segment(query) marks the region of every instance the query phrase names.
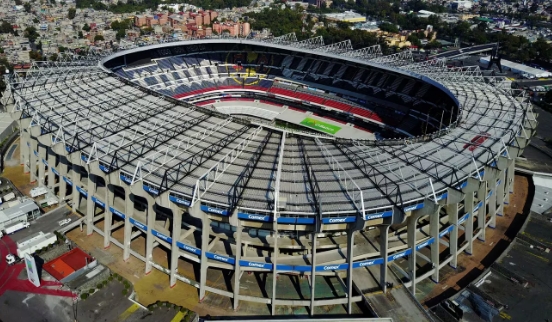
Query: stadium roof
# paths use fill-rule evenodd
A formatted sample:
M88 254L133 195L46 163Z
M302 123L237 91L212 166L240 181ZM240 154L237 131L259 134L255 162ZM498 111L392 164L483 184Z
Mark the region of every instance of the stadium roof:
M107 67L81 63L55 63L46 70L34 68L14 91L17 104L14 109L30 122L29 130L47 137L58 153L79 155L83 163L98 162L104 172L121 171L121 180L133 184L142 183L145 190L153 194L167 193L186 204L201 202L229 209L236 207L248 212L270 213L277 203L285 199L286 208L280 214L331 215L341 213L375 213L397 208L410 209L426 199L439 200L452 190L460 189L468 178L480 178L487 167L495 167L501 157L507 157L523 144L517 137L526 137L524 126L535 119L526 115L529 106L521 91L511 89L511 82L502 77L483 77L478 67L447 68L443 59L413 64L406 52L367 60L349 57L350 50L340 55L316 50L324 44L314 40L308 49L256 41L240 40L208 40L165 44L130 50L103 59L102 63L150 50L168 50L186 45L197 51L205 44L230 44L234 46L262 46L268 50L284 50L299 55L305 53L342 64L353 64L362 70L416 80L423 83L420 95L424 95L432 87L430 97L443 93L452 98L461 110L460 124L453 122L436 133L414 138L375 142L371 141L337 140L323 136L314 138L300 135L290 135L267 125L252 123L171 99L116 76ZM206 67L198 67L194 73L206 73Z

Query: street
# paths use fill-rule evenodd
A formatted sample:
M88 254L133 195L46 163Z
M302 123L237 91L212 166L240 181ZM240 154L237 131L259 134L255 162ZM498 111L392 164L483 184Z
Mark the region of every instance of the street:
M18 241L28 237L36 233L41 231L45 233L52 232L61 228L58 223L61 219L70 218L72 222L80 218L78 215L72 214L70 209L66 206L62 206L62 207L55 209L48 213L41 216L36 220L30 223L30 227L19 231L10 236L13 240Z

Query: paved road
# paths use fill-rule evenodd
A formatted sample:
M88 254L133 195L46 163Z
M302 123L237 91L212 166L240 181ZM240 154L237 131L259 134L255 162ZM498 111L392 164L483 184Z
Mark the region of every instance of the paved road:
M65 206L63 206L41 216L36 220L32 222L29 228L21 230L17 232L10 236L13 240L18 241L23 239L33 234L41 231L45 233L54 231L60 228L58 221L65 218L71 218L73 222L75 220L81 218L76 215L71 213L71 211Z
M9 322L13 321L20 322L74 322L72 310L72 298L66 298L49 296L25 293L21 292L7 291L0 299L0 321Z

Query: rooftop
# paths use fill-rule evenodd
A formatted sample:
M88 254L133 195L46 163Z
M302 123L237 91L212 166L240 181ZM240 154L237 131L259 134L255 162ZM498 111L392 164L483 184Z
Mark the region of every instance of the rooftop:
M61 280L70 275L74 272L87 266L87 264L92 262L93 258L77 247L68 252L44 264L43 268L55 278L58 280Z
M0 223L2 222L6 222L13 219L21 216L35 210L39 210L39 207L32 200L28 200L13 207L0 211Z

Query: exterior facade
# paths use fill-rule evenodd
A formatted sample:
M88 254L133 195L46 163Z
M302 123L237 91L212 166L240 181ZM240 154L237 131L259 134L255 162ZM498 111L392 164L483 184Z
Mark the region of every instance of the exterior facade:
M444 61L415 63L405 54L362 58L366 52L325 46L316 41L279 43L277 38L268 42L226 40L191 41L145 47L115 54L99 62L81 62L82 66L51 66L35 76L46 77L60 89L53 95L73 99L75 105L47 119L48 111L23 100L28 94L20 88L31 88L39 98L42 90L27 78L18 89L8 85L6 104L13 118L21 125L21 157L32 178L52 188L59 186L59 197L71 200L75 211L83 211L88 234L97 233L104 237L104 247L114 244L124 250L122 261L134 256L146 262L146 274L155 268L168 273L171 287L179 280L197 287L202 300L207 291L232 298L235 310L242 301L270 304L274 315L277 306L304 306L312 308L330 304L345 304L350 312L353 303L364 300L354 289L366 289L365 276L377 276L377 285L386 292L389 264L406 259L402 270L414 294L418 282L428 277L437 282L444 265L456 266L460 253L472 254L474 240L485 240L486 229L493 228L514 190L514 165L535 130L536 117L521 91L512 90L507 79L482 77L477 68L465 70L447 68ZM155 57L162 70L160 54L175 71L188 69L172 60L177 52L194 61L195 75L188 78L191 84L202 78L198 68L224 68L217 77L233 78L228 69L243 59L262 68L268 62L258 57L265 52L272 52L271 73L291 68L299 74L304 65L329 61L340 66L318 68L320 75L359 84L369 85L375 95L385 90L390 101L394 94L419 100L412 108L425 104L439 107L451 122L434 134L371 143L291 132L220 115L187 103L162 98L151 89L143 90L139 81L155 73L148 64L146 77L135 68L126 70L123 64L134 57ZM330 298L318 298L313 281L308 299L284 299L277 292L278 276L301 275L316 281L328 276L342 279L346 294ZM242 273L264 273L273 285L270 293L257 296L239 294ZM234 270L230 289L218 289L207 284L209 270ZM212 64L217 51L228 53L228 47L235 51L233 58L208 66L197 62L207 50ZM196 281L179 275L177 268L182 259L199 267ZM153 261L152 252L159 245L171 250L168 268ZM316 57L314 63L275 62L279 54L289 57ZM131 248L132 239L145 235L146 244L145 257ZM160 126L138 135L131 130L143 127L144 122ZM73 122L84 110L90 110L93 117ZM124 241L112 237L114 229L124 229ZM52 77L47 73L69 73L76 77ZM234 91L247 92L243 85ZM103 220L103 230L95 225ZM443 257L443 244L449 254ZM139 155L135 147L147 152Z

